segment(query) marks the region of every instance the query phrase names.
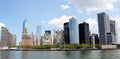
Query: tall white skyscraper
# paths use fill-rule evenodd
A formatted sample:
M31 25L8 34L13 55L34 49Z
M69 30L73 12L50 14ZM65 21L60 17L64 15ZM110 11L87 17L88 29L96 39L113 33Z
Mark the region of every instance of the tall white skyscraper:
M120 24L119 26L120 22L120 17L117 17L113 20L115 20L115 23L116 27L115 25L116 29L115 27L116 33L116 44L120 44Z
M36 31L36 45L38 45L42 44L41 37L41 25L38 25Z

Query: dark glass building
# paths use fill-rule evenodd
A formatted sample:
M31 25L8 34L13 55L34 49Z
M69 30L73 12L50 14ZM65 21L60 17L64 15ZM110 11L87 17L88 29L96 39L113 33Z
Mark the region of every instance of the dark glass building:
M51 34L51 31L50 30L46 30L45 33L46 34Z
M80 24L79 25L79 43L82 44L90 44L90 37L89 24L85 22Z
M69 44L70 43L70 39L69 32L69 22L65 22L67 23L64 23L64 42L62 43Z
M92 34L90 37L90 44L100 44L98 34Z

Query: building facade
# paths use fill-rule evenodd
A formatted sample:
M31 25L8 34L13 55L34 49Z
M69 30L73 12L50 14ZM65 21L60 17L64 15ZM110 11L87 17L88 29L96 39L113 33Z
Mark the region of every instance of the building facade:
M51 45L52 43L51 31L50 30L46 30L42 40L43 40L43 44L41 45Z
M4 47L15 46L16 44L16 36L14 39L13 35L13 33L12 35L6 27L0 27L0 47Z
M113 44L116 43L116 22L111 20L110 21L110 28L112 36L112 42Z
M89 24L85 22L80 24L79 25L79 43L82 44L90 44L90 37Z
M69 29L70 35L69 33L70 37L70 44L79 44L79 35L78 24L78 20L73 17L70 19L69 20Z
M23 25L22 38L22 45L25 46L30 45L30 35L28 35L27 31L27 27L26 20L24 20Z
M54 45L58 44L62 44L63 38L63 30L58 31L60 30L55 31L54 29L53 41L53 42Z
M65 22L67 23L64 23L64 38L63 43L68 44L70 43L70 39L69 32L69 22Z
M111 42L107 37L107 33L110 33L110 24L109 17L106 13L102 12L103 13L98 13L97 16L98 16L98 20L99 32L100 43L104 45L106 45L110 43Z
M41 37L41 25L38 25L36 31L36 45L41 45L42 44Z
M30 45L35 45L35 40L33 39L35 39L33 31L32 34L30 36Z
M98 34L92 34L90 37L90 44L94 44L92 45L96 44L100 44L100 42Z
M17 38L15 34L12 34L11 39L11 46L16 46L16 38Z

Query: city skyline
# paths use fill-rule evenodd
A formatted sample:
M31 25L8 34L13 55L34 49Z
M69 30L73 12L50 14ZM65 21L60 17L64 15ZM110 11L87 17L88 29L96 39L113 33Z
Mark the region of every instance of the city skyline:
M41 25L41 34L44 34L44 31L47 30L51 30L53 35L53 29L63 29L63 23L68 22L70 17L74 16L77 17L79 21L78 23L86 22L90 24L90 31L93 33L98 33L97 24L97 18L96 14L100 12L106 12L110 17L110 19L117 19L119 18L120 20L120 14L117 12L120 12L119 5L118 5L120 2L119 0L113 1L115 0L110 0L102 1L104 0L98 1L90 0L91 4L86 4L85 3L84 1L80 0L81 1L75 0L62 0L64 1L52 0L49 1L47 0L42 1L38 0L16 0L18 1L13 0L9 1L10 0L1 0L0 5L1 8L0 13L0 26L4 26L4 25L8 28L10 32L17 35L17 45L20 40L21 40L22 30L22 23L25 18L26 18L28 24L27 25L28 29L28 33L34 32L35 35L37 25ZM96 4L95 6L93 5L92 4L93 2L101 4L101 5ZM117 23L118 25L120 21L118 20L117 21ZM118 30L120 29L119 25L117 29ZM77 4L81 2L82 4ZM118 31L116 32L120 32L120 31ZM103 3L105 4L102 4Z

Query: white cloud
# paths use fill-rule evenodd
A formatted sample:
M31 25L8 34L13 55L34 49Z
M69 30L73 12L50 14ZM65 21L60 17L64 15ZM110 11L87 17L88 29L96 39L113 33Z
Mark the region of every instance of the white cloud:
M75 4L79 9L83 8L87 8L87 10L107 10L115 8L114 7L113 3L118 0L67 0L74 3L75 3Z
M61 7L63 10L71 8L67 5L63 4L62 4Z
M91 33L98 33L98 24L96 20L94 19L87 19L85 22L89 23L89 25Z
M67 16L63 15L63 16L59 18L55 18L49 21L48 24L57 26L58 27L62 27L65 22L69 22L69 19L73 16Z
M4 23L1 23L0 21L0 27L5 27Z

